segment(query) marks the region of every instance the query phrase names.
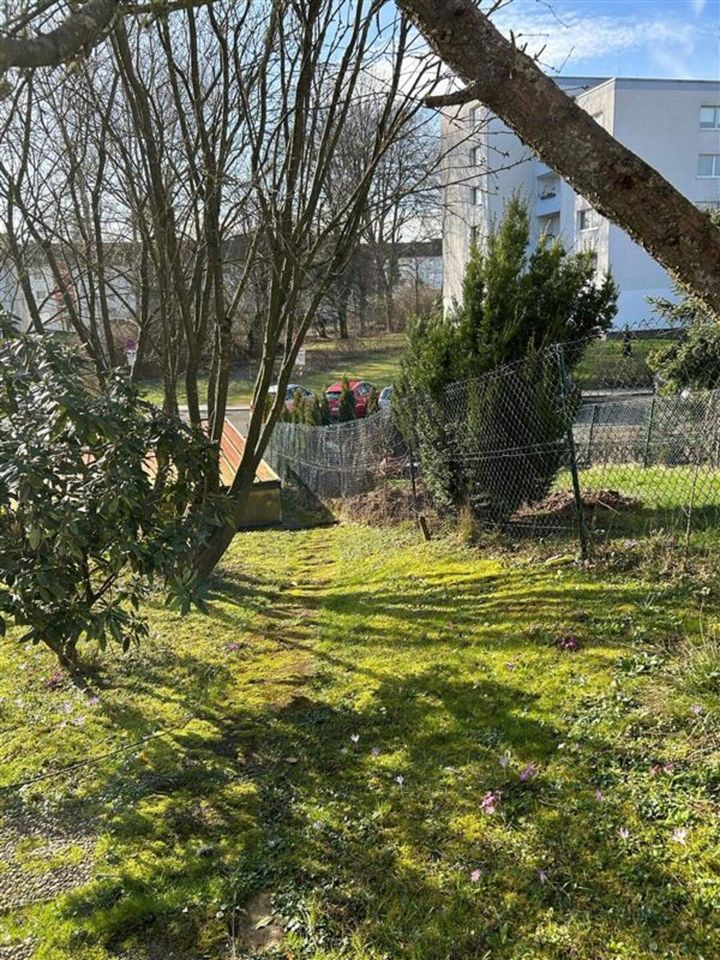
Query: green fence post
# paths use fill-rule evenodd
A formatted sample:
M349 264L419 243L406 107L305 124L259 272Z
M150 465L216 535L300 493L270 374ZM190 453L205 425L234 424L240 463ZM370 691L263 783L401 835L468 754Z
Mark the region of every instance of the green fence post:
M566 431L575 506L578 525L581 557L584 561L589 555L589 538L584 515L573 427L574 413L571 399L572 389L565 363L562 344L558 348L558 363L562 384L566 423Z
M643 467L646 469L649 465L650 447L652 435L653 420L656 401L656 396L653 394L650 410L648 425L645 442L643 458Z

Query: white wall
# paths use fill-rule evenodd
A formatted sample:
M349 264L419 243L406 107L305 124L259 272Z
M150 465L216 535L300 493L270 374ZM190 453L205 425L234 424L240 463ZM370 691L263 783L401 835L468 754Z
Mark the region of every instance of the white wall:
M436 290L441 290L443 286L443 257L417 256L419 257L400 258L398 263L399 282L414 285L417 281Z
M615 81L616 110L615 137L660 171L672 184L693 202L720 201L720 179L712 180L697 178L697 158L700 153L720 153L720 131L700 130L700 107L707 103L720 103L720 83L682 81L622 80ZM647 302L647 296L673 296L673 283L666 271L661 267L621 229L613 225L610 229L610 255L613 274L621 290L617 325L641 326L653 321L653 310Z
M720 153L720 131L700 130L700 106L720 103L720 82L583 78L563 78L560 82L591 115L602 114L602 125L615 137L655 167L694 203L720 203L720 179L702 179L697 176L698 153ZM647 296L673 296L673 284L665 271L620 229L602 218L596 231L578 231L578 211L589 205L564 182L560 184L559 205L561 234L569 249L578 250L590 245L597 252L599 273L610 270L620 288L618 325L642 326L652 320L652 309L647 302ZM471 226L478 224L482 238L492 220L501 217L505 204L515 190L525 195L531 203L532 239L537 239L543 221L538 219L537 176L542 169L531 160L476 180L486 188L479 208L472 208L470 186L462 187L446 179L444 235L446 305L459 296L470 244ZM495 117L479 137L488 171L498 166L500 151L507 151L510 165L529 155L526 147ZM469 132L467 117L474 104L458 109L452 121L445 117L443 127L447 147L457 145ZM470 145L462 144L448 162L455 177L466 161Z

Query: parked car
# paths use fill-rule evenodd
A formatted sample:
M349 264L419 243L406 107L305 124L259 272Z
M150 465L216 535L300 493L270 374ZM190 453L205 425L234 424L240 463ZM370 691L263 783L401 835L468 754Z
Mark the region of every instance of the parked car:
M349 383L350 389L354 397L355 405L355 414L356 418L362 418L366 416L369 396L374 387L372 383L365 381L351 380ZM336 418L339 413L339 408L342 391L342 382L337 382L328 387L325 392L331 417Z
M381 410L383 410L390 407L394 389L394 385L388 385L380 393L378 400L378 405Z
M298 384L289 384L286 390L285 399L285 405L286 409L289 413L293 412L295 400L295 395L299 392L302 397L306 399L312 396L311 391ZM268 394L273 401L277 394L278 385L276 384L269 387Z

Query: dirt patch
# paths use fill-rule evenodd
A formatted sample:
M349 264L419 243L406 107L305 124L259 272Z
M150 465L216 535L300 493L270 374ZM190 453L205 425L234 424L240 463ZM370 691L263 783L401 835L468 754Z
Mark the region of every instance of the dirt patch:
M345 499L339 503L339 509L345 519L378 526L390 525L415 520L416 514L410 484L384 484L369 492ZM417 510L422 513L427 513L426 497L420 491L418 495Z
M615 490L607 489L583 491L582 502L584 511L588 513L594 513L602 511L613 513L620 513L634 510L641 506L641 500L628 497ZM541 515L571 518L575 512L575 501L572 491L557 491L539 502L530 506L524 506L515 514L515 518L525 518Z
M235 939L247 949L254 952L261 952L275 948L282 942L283 932L279 920L275 915L273 910L270 893L265 891L257 894L247 903L240 916L235 935Z

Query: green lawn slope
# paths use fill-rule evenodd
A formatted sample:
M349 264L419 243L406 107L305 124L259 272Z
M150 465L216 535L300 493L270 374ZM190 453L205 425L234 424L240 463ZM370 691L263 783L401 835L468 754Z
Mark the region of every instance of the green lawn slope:
M715 587L637 567L631 550L616 567L580 568L565 556L545 561L486 555L446 542L421 543L413 530L381 531L348 525L313 531L238 535L215 582L209 614L179 618L160 605L150 610L151 640L126 659L109 654L93 664L87 691L72 686L56 672L50 655L5 638L0 655L0 956L61 960L225 958L257 955L324 960L479 960L650 960L720 956L718 651L713 637L718 608Z

